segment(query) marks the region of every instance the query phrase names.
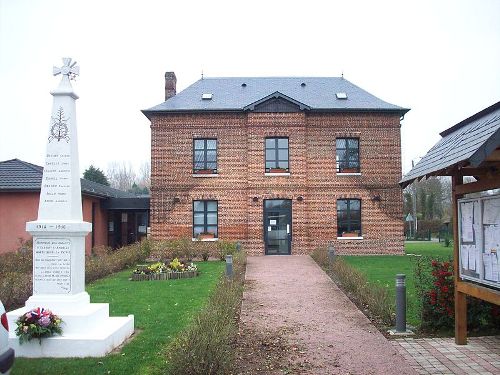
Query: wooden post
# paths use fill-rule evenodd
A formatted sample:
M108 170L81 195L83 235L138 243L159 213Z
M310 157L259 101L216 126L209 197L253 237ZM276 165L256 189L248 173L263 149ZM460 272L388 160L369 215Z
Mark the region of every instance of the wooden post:
M454 282L455 316L455 343L458 345L467 345L467 308L466 295L458 290L458 286L460 270L459 265L459 243L458 222L459 218L458 213L458 204L457 200L459 196L456 192L456 187L463 184L463 177L456 174L452 177L452 206L454 246L454 257L453 261L454 269Z

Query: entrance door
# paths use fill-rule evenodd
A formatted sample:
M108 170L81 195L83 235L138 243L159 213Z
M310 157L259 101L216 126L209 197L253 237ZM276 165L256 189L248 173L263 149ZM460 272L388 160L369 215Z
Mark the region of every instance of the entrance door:
M292 217L291 207L292 205L291 200L279 200L264 200L264 216L265 250L266 255L289 255L291 252L292 228L291 229Z

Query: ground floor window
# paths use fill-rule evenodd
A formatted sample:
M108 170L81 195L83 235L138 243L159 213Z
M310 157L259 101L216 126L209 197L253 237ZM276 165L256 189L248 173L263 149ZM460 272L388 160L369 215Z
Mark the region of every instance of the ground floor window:
M338 199L337 202L337 237L362 237L361 228L361 200L357 199Z
M194 200L193 203L193 238L204 237L209 237L218 238L218 202L213 200Z

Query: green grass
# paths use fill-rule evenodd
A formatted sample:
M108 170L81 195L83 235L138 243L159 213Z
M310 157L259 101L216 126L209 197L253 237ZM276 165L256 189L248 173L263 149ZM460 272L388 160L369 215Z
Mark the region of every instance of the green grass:
M17 358L11 374L154 374L161 373L165 366L165 348L181 330L185 329L195 314L200 311L214 288L224 268L224 262L198 262L198 267L202 274L197 278L162 281L151 281L133 282L128 280L132 270L123 271L88 285L87 290L91 297L91 302L105 302L110 303L110 316L124 316L134 313L136 334L133 340L125 346L120 353L109 355L103 358L65 359L29 359Z
M377 283L387 288L391 295L395 296L395 275L399 273L406 274L407 298L407 320L409 324L416 326L420 326L420 320L413 274L414 267L413 256L403 256L386 255L382 256L344 256L343 259L349 264L365 274L369 282L373 283ZM453 247L444 247L443 244L434 242L419 242L417 243L405 243L405 250L406 254L417 254L425 256L432 256L442 259L449 259L452 255Z

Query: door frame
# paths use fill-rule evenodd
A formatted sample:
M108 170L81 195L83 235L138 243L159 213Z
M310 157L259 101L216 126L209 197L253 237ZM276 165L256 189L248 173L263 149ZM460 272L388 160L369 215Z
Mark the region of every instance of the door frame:
M265 255L269 255L268 252L267 232L266 219L267 214L266 205L266 201L277 200L285 200L290 201L289 215L290 219L290 232L288 236L288 252L285 254L270 254L273 255L291 255L291 247L293 236L293 200L285 198L274 198L270 199L263 199L263 219L262 223L263 229L264 245Z

